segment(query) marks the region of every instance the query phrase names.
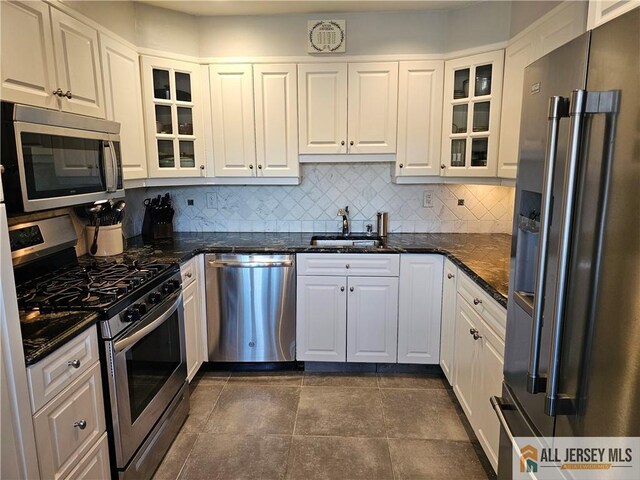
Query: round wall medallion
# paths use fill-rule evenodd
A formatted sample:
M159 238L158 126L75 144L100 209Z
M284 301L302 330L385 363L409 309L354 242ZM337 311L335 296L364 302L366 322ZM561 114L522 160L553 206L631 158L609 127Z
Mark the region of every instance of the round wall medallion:
M346 27L344 20L318 20L318 21L308 21L308 49L309 53L341 53L345 52Z

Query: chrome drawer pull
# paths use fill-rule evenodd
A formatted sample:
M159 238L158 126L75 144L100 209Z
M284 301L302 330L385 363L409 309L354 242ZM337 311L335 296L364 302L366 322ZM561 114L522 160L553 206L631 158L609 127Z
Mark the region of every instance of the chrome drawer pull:
M475 306L476 305L481 304L482 302L482 300L477 298L474 298L473 302Z
M448 273L447 276L448 279L451 279L455 277L455 275L450 273Z
M186 272L186 277L188 278L192 278L192 274L193 273L189 272L187 274Z
M474 328L471 328L469 331L469 332L471 335L475 335L478 334L478 330Z
M76 369L78 369L81 365L81 364L80 360L76 359L74 359L67 362L67 365Z
M87 424L88 423L84 420L79 420L79 421L73 423L74 428L80 428L78 429L83 430L86 428Z

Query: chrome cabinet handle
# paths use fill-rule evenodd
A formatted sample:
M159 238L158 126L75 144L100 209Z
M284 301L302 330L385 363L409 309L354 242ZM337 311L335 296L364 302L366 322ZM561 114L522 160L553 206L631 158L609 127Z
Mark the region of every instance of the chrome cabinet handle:
M403 164L401 164L403 163L399 164L399 168L403 168Z
M475 340L477 340L483 337L477 332L473 334L473 339Z
M477 334L478 332L478 330L474 328L471 328L469 331L470 334L473 335Z
M450 273L448 273L447 276L448 279L451 279L455 277L455 275Z
M249 169L253 169L254 168L252 163L251 165L250 163L249 168Z
M67 362L67 365L76 369L78 369L81 365L81 361L77 359L74 359Z
M52 94L58 96L58 97L62 97L64 95L62 90L60 89L62 88L58 88L57 90L52 91Z
M73 98L72 97L72 93L69 91L67 91L62 95L69 99Z
M441 164L440 168L443 169L447 168L446 167L446 165L445 164Z
M340 291L343 292L345 291L345 287L343 285L341 288L340 286Z
M74 428L79 428L80 430L84 430L87 426L87 422L84 420L79 420L79 421L73 423Z
M191 272L187 272L185 276L188 278L192 278L192 276L193 276Z
M353 146L354 145L354 141L352 141L354 140L350 141L350 146Z
M258 169L262 169L262 165L258 165Z
M345 145L345 141L343 141L345 140L341 141L341 146L344 146Z
M346 264L345 267L347 269L351 268L350 267L350 264Z
M354 291L354 287L352 287L354 286L350 287L349 291L350 289L350 292L352 292Z
M201 165L198 167L202 170L204 170L205 169L205 165Z
M478 305L482 303L482 300L478 298L474 298L473 303L475 304L473 305Z

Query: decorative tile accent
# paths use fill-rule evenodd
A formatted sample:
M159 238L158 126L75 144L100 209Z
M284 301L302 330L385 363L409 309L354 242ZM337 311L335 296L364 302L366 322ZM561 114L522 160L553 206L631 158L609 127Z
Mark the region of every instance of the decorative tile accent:
M209 186L131 189L126 191L127 215L124 228L128 237L140 234L144 212L143 200L169 191L172 195L176 212L173 230L187 232L213 231L260 232L264 231L285 232L338 232L341 224L337 209L349 205L353 232L363 232L369 222L375 226L376 211L389 211L391 232L426 232L511 233L515 189L511 187L484 185L441 184L425 185L398 185L391 183L389 165L374 163L345 164L301 164L302 182L300 186ZM432 191L433 207L425 209L422 205L424 190ZM214 208L207 208L207 194L215 194ZM464 207L456 204L461 197L466 201ZM193 206L186 205L189 198L195 202Z

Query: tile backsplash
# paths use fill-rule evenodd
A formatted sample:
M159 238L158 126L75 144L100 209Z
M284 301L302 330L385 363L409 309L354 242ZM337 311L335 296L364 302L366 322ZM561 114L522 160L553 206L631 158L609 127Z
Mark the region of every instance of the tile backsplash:
M167 192L171 194L176 212L174 219L174 230L185 232L217 231L338 232L342 220L337 215L337 209L349 205L353 232L363 232L369 222L375 226L376 211L388 211L390 219L389 227L391 232L419 232L510 233L513 214L514 188L502 186L456 184L410 185L397 185L390 182L390 165L375 163L345 164L301 164L302 183L297 186L212 186L147 188L131 189L126 192L127 212L123 228L127 236L140 235L144 213L143 200ZM431 191L432 207L423 207L424 191ZM464 199L464 205L458 205L458 199ZM187 205L190 199L194 205Z

